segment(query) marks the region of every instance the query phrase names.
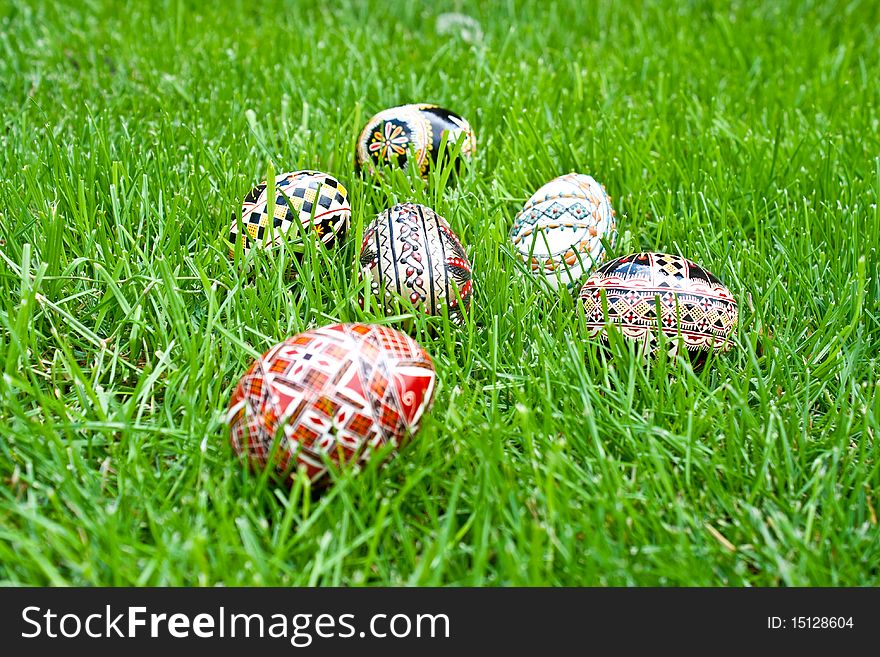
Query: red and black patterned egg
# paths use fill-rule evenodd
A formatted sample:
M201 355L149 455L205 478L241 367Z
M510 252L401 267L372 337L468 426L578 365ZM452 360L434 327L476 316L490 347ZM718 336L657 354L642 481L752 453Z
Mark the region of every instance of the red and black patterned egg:
M430 408L436 385L436 374L430 357L412 338L389 327L359 324L338 324L307 331L277 344L254 362L235 388L227 412L232 447L258 468L272 467L280 475L291 475L302 469L312 481L320 485L327 483L329 469L364 462L388 444L392 454L417 433L424 414Z
M628 255L608 262L587 279L580 292L581 305L591 337L607 338L607 325L613 324L625 338L639 342L645 354L653 354L658 348L660 333L666 337L670 355L684 351L703 356L710 351L728 351L732 346L732 340L738 320L737 303L730 290L715 276L705 268L681 256L647 252Z
M444 138L447 146L446 153L458 152L462 158L472 157L476 147L476 139L472 128L468 121L456 113L444 108L428 104L410 104L384 110L371 118L362 129L357 143L356 160L358 167L373 171L388 165L405 167L409 157L414 157L420 174L426 177L430 165L440 161Z
M473 289L471 265L463 246L444 218L426 206L412 203L402 203L382 212L365 230L360 257L361 279L369 281L369 291L389 313L400 309L400 299L406 299L414 306L429 314L440 315L447 311L454 322L460 322L470 306Z

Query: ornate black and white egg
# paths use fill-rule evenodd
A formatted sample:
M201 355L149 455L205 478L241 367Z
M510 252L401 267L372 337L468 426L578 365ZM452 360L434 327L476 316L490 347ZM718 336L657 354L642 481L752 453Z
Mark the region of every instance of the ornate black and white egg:
M733 345L732 339L738 320L737 302L728 288L708 270L681 256L651 252L632 254L612 260L599 268L585 283L579 294L590 336L606 338L608 324L614 324L625 338L641 343L643 353L652 354L658 349L658 335L660 331L667 338L670 355L675 356L681 348L692 354L704 356L711 351L728 351Z
M522 211L517 214L509 236L515 255L532 274L546 281L553 288L562 285L571 288L607 258L606 247L613 247L617 233L615 213L603 186L586 174L570 173L554 179L543 186L527 201Z
M444 219L427 206L404 202L384 211L365 229L360 258L362 280L368 279L371 295L382 302L387 312L394 312L395 301L403 297L429 314L440 315L446 307L452 320L459 323L463 316L462 307L469 310L473 289L471 266L462 244Z
M351 211L347 190L337 179L328 174L316 171L302 170L278 175L275 182L274 197L274 208L270 211L269 204L272 194L265 182L255 187L245 198L242 205L240 231L238 217L233 218L228 238L230 243L230 255L233 256L236 244L241 243L245 254L253 247L269 248L278 246L285 239L294 244L302 244L302 237L299 233L300 227L310 232L328 248L344 238L349 226Z
M371 118L364 127L359 137L357 147L357 166L372 171L389 164L405 167L409 156L415 157L419 173L426 177L430 163L437 163L443 139L446 134L447 149L453 149L462 140L460 154L466 158L472 156L476 147L476 140L473 130L467 120L452 111L434 105L424 104L410 104L384 110Z

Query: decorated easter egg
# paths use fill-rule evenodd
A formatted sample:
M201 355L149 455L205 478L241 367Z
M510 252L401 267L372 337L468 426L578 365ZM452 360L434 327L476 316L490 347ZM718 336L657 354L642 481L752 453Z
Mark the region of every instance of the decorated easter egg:
M637 253L615 259L601 266L583 285L580 296L587 326L592 337L607 337L606 329L608 324L616 325L624 337L641 343L643 353L652 354L658 349L658 332L662 332L668 340L669 354L675 356L682 348L692 355L704 356L711 351L728 351L732 346L732 336L738 321L737 303L729 289L706 269L680 256L658 253ZM605 307L601 298L604 291Z
M240 227L238 217L233 217L228 239L231 243L230 256L234 255L235 245L240 242L245 253L254 246L268 248L280 245L283 239L292 244L303 244L300 228L312 233L320 242L329 247L345 236L350 221L351 209L346 188L334 177L322 172L304 170L281 174L276 177L274 192L269 189L265 182L257 186L245 197L242 207ZM274 209L269 207L274 193Z
M396 299L405 298L429 314L442 314L446 308L452 321L461 322L463 311L469 309L473 288L470 262L461 243L444 219L427 206L404 202L384 211L365 229L360 258L362 280L367 278L372 295L383 302L387 311L393 312Z
M606 247L612 247L617 236L615 214L604 188L590 176L576 173L571 173L554 179L543 186L527 201L523 209L516 216L510 235L515 255L532 274L547 282L553 289L560 285L571 288L607 258Z
M430 163L437 163L445 134L448 148L453 149L461 140L461 155L469 158L476 148L475 135L468 121L455 113L434 105L422 104L411 104L385 110L372 117L364 127L359 137L357 147L357 165L370 171L389 164L405 167L408 157L415 157L420 174L426 177Z
M390 454L416 435L423 415L431 405L436 383L436 374L430 357L412 338L389 327L358 324L338 324L307 331L277 344L255 361L239 382L232 395L227 415L233 449L259 468L271 467L281 475L292 474L302 468L314 483L327 484L328 463L341 467L357 463L366 463L378 449L391 444Z

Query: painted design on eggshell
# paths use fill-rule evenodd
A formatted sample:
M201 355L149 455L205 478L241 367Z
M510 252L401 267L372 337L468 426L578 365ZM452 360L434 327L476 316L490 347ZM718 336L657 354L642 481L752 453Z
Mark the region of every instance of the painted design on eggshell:
M396 205L380 214L365 230L360 257L361 277L370 280L371 295L383 300L387 311L392 311L395 300L400 297L408 298L414 306L423 308L427 314L440 314L447 305L452 321L459 323L463 318L462 306L469 310L473 289L471 267L464 248L445 220L429 208L418 204L406 203ZM461 298L461 307L455 292L456 287Z
M395 161L402 167L406 166L407 158L414 153L420 175L426 176L431 161L435 161L445 133L449 133L446 141L451 146L459 140L464 139L461 149L462 156L470 157L476 149L476 139L469 123L462 117L448 110L429 104L410 104L384 110L370 119L360 134L357 146L357 166L366 168L371 172L375 172L376 168Z
M408 157L414 153L419 171L423 173L427 170L429 149L432 142L431 125L425 121L415 105L406 105L382 111L370 119L360 134L357 147L357 158L359 166L367 167L373 173L374 165L379 167L396 161L400 167L405 167Z
M280 431L280 442L272 465L281 474L303 467L312 482L324 483L327 473L326 458L338 465L367 462L373 451L387 444L401 448L418 430L421 419L432 403L436 380L433 364L426 352L410 337L388 327L357 324L338 324L307 331L276 345L254 362L235 388L227 412L231 443L236 452L246 454L254 466L268 466L273 442Z
M688 352L728 351L732 346L732 339L738 320L738 306L732 294L715 276L695 263L679 256L660 253L638 253L615 259L600 267L585 283L579 294L590 336L606 338L607 323L615 324L626 338L642 342L644 354L653 354L658 348L658 320L668 341L670 356L677 355L680 343ZM602 306L602 290L606 295L607 321ZM660 312L659 319L657 312L658 299Z
M234 215L228 236L230 257L234 257L235 245L240 242L246 254L253 246L268 248L280 245L290 229L298 230L297 217L304 228L313 230L318 240L328 247L345 237L349 224L351 209L346 188L334 177L318 171L304 170L281 174L276 177L276 197L273 218L269 218L267 184L263 183L253 188L246 196L242 204L241 223L243 232L239 233L239 221Z
M405 156L407 147L410 141L411 131L404 122L393 119L388 119L379 125L373 133L368 148L369 153L378 161L391 161L394 156Z
M522 211L518 213L509 234L517 257L534 274L542 277L554 288L561 281L567 287L573 287L587 273L593 270L607 258L605 243L613 247L617 237L616 214L603 187L591 177L583 174L571 173L557 178L542 186L526 203Z

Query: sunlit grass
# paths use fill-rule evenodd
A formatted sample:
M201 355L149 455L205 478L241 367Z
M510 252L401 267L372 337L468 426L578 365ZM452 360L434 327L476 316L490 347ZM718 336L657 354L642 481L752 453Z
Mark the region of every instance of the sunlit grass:
M197 3L27 2L0 0L0 527L0 583L57 584L878 585L880 557L880 404L878 400L880 121L880 11L876 2L660 3L497 3L462 9L462 3ZM434 358L441 381L433 410L417 439L388 466L343 477L321 497L246 473L230 450L223 415L233 386L253 357L282 339L314 325L354 320L404 324ZM651 249L683 254L720 276L739 300L741 323L734 351L696 373L684 362L643 363L624 347L607 359L587 338L573 299L520 275L506 239L514 214L541 183L574 169L604 182L617 211L620 236L613 255ZM357 305L357 254L361 232L376 213L399 201L423 202L448 219L472 258L476 291L469 319L461 328L437 318L389 319ZM274 258L255 252L248 271L228 255L224 235L241 198L269 171L315 168L335 175L350 189L353 211L350 237L340 250L307 252L300 275L291 284ZM426 183L402 173L375 182L354 176L354 140L372 112L407 102L435 102L461 113L475 126L479 150L469 169L446 185L440 172ZM437 14L460 10L480 21L481 42L436 32Z

